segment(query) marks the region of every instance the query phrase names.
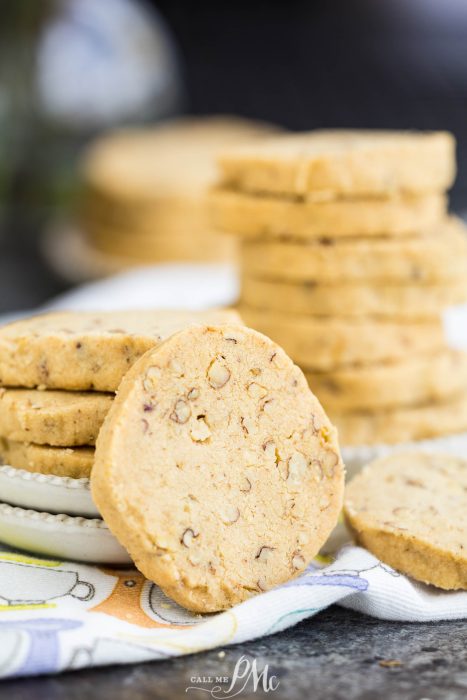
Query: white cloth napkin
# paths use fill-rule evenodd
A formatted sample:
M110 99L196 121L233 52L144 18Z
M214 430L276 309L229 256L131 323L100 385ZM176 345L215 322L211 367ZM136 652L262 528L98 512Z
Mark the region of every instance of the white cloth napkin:
M415 582L395 572L360 547L346 546L333 563L323 568L316 564L310 566L304 575L269 592L261 594L223 614L202 617L189 614L164 596L158 587L146 580L134 569L121 571L69 562L52 561L0 549L0 677L53 673L83 667L161 659L229 645L275 633L313 615L334 603L383 619L407 621L430 621L467 617L467 592L444 592ZM103 281L83 286L53 301L41 310L63 309L178 308L200 309L229 304L236 300L238 285L235 269L227 266L205 265L166 265L125 273ZM451 314L447 321L448 335L454 344L464 344L467 328L465 309Z
M50 561L10 552L0 551L0 677L7 677L54 673L84 667L158 660L230 645L279 632L335 603L381 619L405 621L434 621L467 617L467 592L444 592L416 582L396 573L363 549L346 545L333 563L323 568L314 563L298 578L269 592L260 594L224 613L205 616L190 614L167 598L158 587L146 580L135 570L120 571L69 562Z

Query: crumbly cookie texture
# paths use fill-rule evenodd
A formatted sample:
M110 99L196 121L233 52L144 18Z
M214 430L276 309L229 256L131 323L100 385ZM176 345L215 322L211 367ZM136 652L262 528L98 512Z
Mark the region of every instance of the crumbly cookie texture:
M446 349L434 354L432 353L407 357L399 361L366 367L340 369L327 372L313 372L309 371L305 373L311 389L319 398L326 410L330 411L393 408L440 401L456 397L463 391L467 391L467 352Z
M202 312L188 311L158 310L153 311L97 312L62 312L40 315L4 326L0 330L0 384L7 386L33 387L74 390L116 391L122 378L135 361L147 351L175 332L194 324L217 323L242 323L237 313L229 310L215 310Z
M414 453L404 453L377 460L369 465L353 479L346 489L344 513L348 524L358 542L383 561L396 569L420 581L444 589L467 589L467 461L449 455Z
M328 409L331 417L338 429L340 442L346 446L359 446L402 443L447 436L467 432L467 398L464 392L443 402L422 404L369 411L340 411Z
M355 365L370 365L375 363L402 360L407 354L440 350L444 345L444 335L440 318L419 321L364 319L323 318L310 316L288 315L241 306L242 317L248 325L269 336L283 347L295 362L308 369L325 371Z
M241 247L241 256L244 272L248 276L270 279L338 284L349 282L373 281L378 284L386 282L409 283L434 283L465 277L467 264L467 227L457 217L448 217L436 232L429 235L406 238L381 238L368 240L364 238L327 239L303 241L287 238L281 240L261 239L244 241Z
M464 302L467 298L467 274L436 284L392 284L375 282L338 284L296 283L285 281L254 278L245 275L242 281L241 302L250 307L273 310L286 313L307 314L316 316L361 317L418 319L431 318L441 313L447 306Z
M403 196L398 194L388 197L361 199L340 199L318 202L306 199L281 198L273 196L257 196L216 187L209 194L208 202L212 226L216 229L247 237L267 236L278 237L289 234L299 238L362 236L376 236L383 235L400 236L429 231L441 222L447 211L447 198L443 194L433 193L416 196Z
M452 185L455 175L455 141L453 136L445 132L325 131L281 135L264 141L224 151L219 160L223 185L249 192L282 194L293 196L311 194L323 198L333 198L340 195L363 196L375 196L398 191L413 193L444 190Z
M54 446L63 446L94 445L101 425L112 403L113 395L90 392L43 391L23 389L8 389L0 388L0 435L17 442L29 442Z
M33 472L38 472L43 474L75 478L89 477L94 461L94 447L54 447L46 445L39 445L10 441L4 438L0 438L0 460L3 464Z
M319 550L336 523L342 498L344 473L335 431L300 371L276 344L249 328L233 326L190 328L175 335L144 356L127 374L99 435L91 482L93 498L111 530L129 552L138 568L181 605L201 613L225 609L300 574Z

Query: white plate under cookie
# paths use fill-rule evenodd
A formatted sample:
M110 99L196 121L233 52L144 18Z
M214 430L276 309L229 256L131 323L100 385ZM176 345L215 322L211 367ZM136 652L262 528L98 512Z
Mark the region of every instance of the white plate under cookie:
M15 507L5 503L0 503L0 541L15 548L60 559L68 559L98 564L131 565L131 560L128 554L112 534L103 520L69 516L62 514L58 515Z
M93 518L99 518L100 514L92 499L90 489L90 482L88 478L77 479L31 472L6 465L0 465L0 501L24 508L37 510L57 514L63 513Z

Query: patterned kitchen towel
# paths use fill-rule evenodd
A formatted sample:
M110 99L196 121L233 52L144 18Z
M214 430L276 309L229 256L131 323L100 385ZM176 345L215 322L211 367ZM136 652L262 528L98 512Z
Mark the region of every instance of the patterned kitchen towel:
M0 555L0 677L14 677L58 672L92 666L158 660L234 644L279 632L335 603L382 619L405 621L428 621L467 618L467 592L444 592L416 582L397 573L365 550L354 546L345 546L331 565L313 564L299 577L266 593L260 594L224 613L202 616L189 613L171 601L155 586L134 569L118 570L68 562L53 561L2 550Z

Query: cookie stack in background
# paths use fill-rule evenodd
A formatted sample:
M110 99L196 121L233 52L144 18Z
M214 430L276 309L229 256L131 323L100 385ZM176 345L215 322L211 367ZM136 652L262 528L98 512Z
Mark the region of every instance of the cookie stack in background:
M448 348L441 319L444 307L467 300L467 241L464 223L448 215L446 192L455 177L455 142L449 133L347 132L332 131L277 136L261 143L225 151L219 162L221 180L210 196L212 226L238 235L242 242L241 259L242 281L240 310L245 322L275 339L304 370L312 388L339 429L342 446L401 443L467 431L467 354Z
M236 243L233 237L211 229L208 221L205 198L205 190L214 181L216 172L215 159L219 149L234 144L253 141L272 133L273 127L262 123L231 117L208 117L196 119L182 119L151 127L120 130L104 135L91 146L84 159L82 167L83 193L80 217L80 226L89 252L113 269L158 262L179 261L233 261L236 256Z

